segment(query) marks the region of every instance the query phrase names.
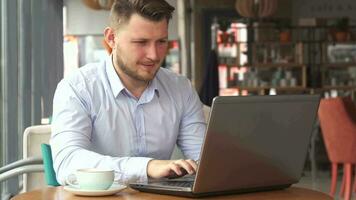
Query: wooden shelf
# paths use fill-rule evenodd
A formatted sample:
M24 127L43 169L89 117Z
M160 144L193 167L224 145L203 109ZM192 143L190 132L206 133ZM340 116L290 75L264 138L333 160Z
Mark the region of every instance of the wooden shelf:
M329 90L356 90L356 85L354 86L325 86L321 88L309 88L301 86L291 87L274 87L270 86L262 87L249 87L235 86L227 88L225 89L234 89L252 91L253 93L253 91L257 92L263 90L268 90L273 88L277 90L278 91L307 91L314 90L318 91L318 90L322 91Z
M356 44L356 40L342 42L334 41L316 40L302 40L286 42L283 42L275 40L266 40L262 41L242 41L232 42L235 44L247 44L260 45L267 44L286 45L294 45L300 43L306 44L311 43L309 44L318 43L322 43L334 45L339 45ZM222 44L224 43L220 43L218 44Z
M345 68L352 67L356 67L356 63L351 63L352 62L348 63L327 63L322 65L329 68Z
M241 41L233 42L238 45L239 44L247 44L260 45L264 45L269 44L267 45L273 44L281 46L288 45L294 45L302 42L297 41L283 42L278 41L274 40L275 41L270 40L268 41Z
M274 87L270 86L262 87L245 87L239 86L235 86L233 87L229 87L232 88L239 89L239 90L256 91L265 90L274 88L275 89L278 91L306 91L310 89L301 86L289 87L290 86L282 87Z
M354 90L356 89L356 85L354 86L323 86L323 88L321 89L328 90Z
M348 51L354 50L356 43L356 38L351 37L349 41L341 42L334 41L330 34L331 26L296 26L292 28L292 41L288 42L281 42L275 33L276 28L274 25L265 27L246 27L253 31L254 37L249 41L235 41L232 55L236 55L236 57L229 59L221 59L220 61L225 63L228 68L225 77L228 84L248 85L244 83L239 82L251 79L250 75L242 78L242 74L251 72L252 76L257 76L257 80L263 80L266 84L261 85L269 85L276 84L271 80L275 80L276 76L286 76L286 72L291 73L298 83L297 87L274 87L270 86L264 87L249 87L235 86L229 87L229 89L242 90L253 92L262 93L272 88L281 93L306 92L320 91L321 92L328 90L352 91L356 93L356 86L331 86L331 77L337 80L337 84L348 83L349 79L354 81L355 74L354 70L348 70L352 67L356 67L356 62ZM248 70L239 70L231 69L231 67L246 67ZM356 26L349 27L354 36L356 32ZM332 63L329 61L342 61L347 59L351 62ZM353 74L352 76L344 78L345 73ZM338 51L340 45L340 49L345 49L346 53ZM241 80L235 81L236 77L236 73ZM339 59L339 55L344 56L346 59ZM239 63L245 63L249 63L242 65ZM331 54L332 53L335 49L335 53ZM294 63L287 63L288 61Z
M285 68L300 68L307 67L303 64L295 63L262 63L252 64L238 65L234 65L222 63L219 64L225 65L229 67L235 67L235 66L240 68L241 67L246 67L250 68L254 67L259 68L280 68L278 67Z
M286 68L300 68L305 67L305 65L297 63L255 63L257 64L252 64L250 67L268 68L279 68L277 67Z
M322 42L326 44L339 45L345 45L352 44L356 44L356 41L355 40L352 40L348 41L341 42L337 41L324 41Z

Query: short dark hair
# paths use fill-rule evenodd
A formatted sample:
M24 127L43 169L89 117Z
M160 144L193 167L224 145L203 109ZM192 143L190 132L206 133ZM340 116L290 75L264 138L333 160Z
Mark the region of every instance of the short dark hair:
M164 0L115 0L111 9L110 14L110 27L117 28L118 26L127 22L133 14L137 14L143 17L153 21L159 21L165 18L168 23L172 16L172 12L176 9L173 7Z

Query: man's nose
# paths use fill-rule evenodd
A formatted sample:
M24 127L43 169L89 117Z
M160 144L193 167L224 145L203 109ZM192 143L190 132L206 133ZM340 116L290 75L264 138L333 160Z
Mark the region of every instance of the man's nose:
M156 44L152 44L152 46L151 44L147 50L147 58L148 58L155 61L159 59L159 54L158 56L159 49Z

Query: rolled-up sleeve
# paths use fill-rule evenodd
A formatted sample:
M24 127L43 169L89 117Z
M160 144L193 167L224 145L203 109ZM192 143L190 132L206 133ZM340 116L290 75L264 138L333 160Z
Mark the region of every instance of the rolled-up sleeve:
M67 80L62 80L58 85L55 94L53 104L53 110L52 133L50 143L52 149L54 168L58 181L64 186L66 177L77 169L82 168L109 168L115 170L115 179L124 184L131 182L147 182L147 165L151 158L141 157L116 157L109 155L102 155L93 151L91 143L92 125L91 104L91 100L90 96L85 90L81 90L76 87L74 88Z

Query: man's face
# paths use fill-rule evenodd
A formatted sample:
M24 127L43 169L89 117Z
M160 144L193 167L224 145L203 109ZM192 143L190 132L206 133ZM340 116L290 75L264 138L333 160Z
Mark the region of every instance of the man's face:
M122 25L115 35L113 50L113 60L115 68L121 79L126 77L134 81L148 82L152 80L159 69L167 53L168 37L168 24L166 18L158 22L151 21L136 14L133 14L127 24Z

